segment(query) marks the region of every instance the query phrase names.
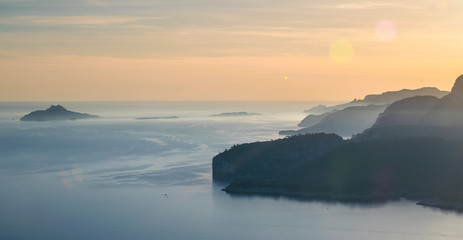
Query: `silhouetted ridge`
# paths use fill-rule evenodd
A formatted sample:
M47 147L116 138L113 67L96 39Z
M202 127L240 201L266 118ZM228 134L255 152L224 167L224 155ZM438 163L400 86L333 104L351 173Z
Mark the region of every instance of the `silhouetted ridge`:
M463 125L463 76L459 76L456 80L451 92L440 99L432 96L418 96L401 100L394 103L387 108L379 117L373 127L390 126L400 126L409 125L434 127L439 126L446 126L450 127Z
M423 96L427 95L432 96L439 98L444 97L450 93L447 91L442 91L434 87L425 87L418 89L404 89L396 91L390 91L384 92L380 94L370 94L365 96L364 99L351 101L352 102L331 106L319 105L308 110L304 111L305 112L315 114L320 114L328 112L335 110L340 110L344 109L348 107L356 106L379 105L391 104L391 103L407 98L417 96Z
M430 110L436 107L439 103L440 99L433 96L414 96L416 97L407 98L396 102L390 105L384 112L380 114L373 127L384 126L409 125L424 125L425 123L423 120L429 113Z
M335 111L326 115L320 122L311 126L297 130L280 131L279 135L291 135L311 133L319 133L323 132L328 133L334 133L344 137L350 137L354 134L360 133L374 124L379 114L383 112L387 105L369 105L367 106L361 106L349 107L339 111Z
M320 114L310 114L303 119L298 125L298 127L309 127L319 123L320 122L327 116L339 110L333 110L333 111Z
M59 105L51 105L49 109L47 110L58 112L60 111L63 112L67 111L63 106Z
M454 96L463 97L463 75L460 75L456 80L454 85L451 91L450 95Z
M280 135L290 135L310 133L317 133L321 132L334 133L346 137L350 137L354 134L360 133L375 124L379 114L385 110L387 106L397 101L417 96L432 96L438 98L448 95L449 91L441 91L434 87L425 87L418 89L404 89L397 91L390 91L379 94L374 94L366 95L363 100L357 100L347 103L328 107L324 105L319 105L307 111L311 113L297 125L303 129L295 130L286 130L280 131Z
M305 144L304 136L290 137L298 144L277 140L275 145L263 145L255 143L240 147L237 153L232 150L218 155L214 158L213 165L219 163L230 163L225 170L235 170L234 166L244 160L252 166L245 171L245 177L234 179L224 190L229 193L262 194L282 195L298 197L341 199L366 199L407 197L415 199L421 199L420 204L463 209L463 75L456 80L451 93L441 98L434 96L415 96L397 101L388 106L375 122L374 126L355 136L350 140L341 141L336 144L329 144L333 149L323 148L321 152L317 150L327 135L311 135L317 144ZM313 155L309 159L305 156L299 157L296 165L291 157L294 152L314 152L322 153L317 157ZM344 111L338 111L328 115L323 119L327 119ZM354 117L352 122L359 121L360 112ZM365 110L364 107L352 107L353 110ZM254 153L247 156L243 153ZM323 121L313 126L320 125Z
M448 91L441 91L434 87L424 87L419 89L404 89L397 91L391 91L385 92L381 94L373 94L365 96L364 101L371 103L379 104L390 103L414 96L423 96L427 95L431 96L442 97L448 94Z

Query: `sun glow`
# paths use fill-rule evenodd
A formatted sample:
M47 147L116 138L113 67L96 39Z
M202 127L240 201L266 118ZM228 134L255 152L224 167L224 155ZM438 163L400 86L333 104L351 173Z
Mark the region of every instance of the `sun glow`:
M338 64L343 64L351 62L354 56L354 49L352 45L348 40L344 39L338 39L332 43L330 50L330 56L333 61Z

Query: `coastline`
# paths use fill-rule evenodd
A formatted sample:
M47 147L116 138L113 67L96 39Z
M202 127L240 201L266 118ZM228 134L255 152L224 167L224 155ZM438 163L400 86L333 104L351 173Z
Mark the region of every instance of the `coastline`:
M294 191L283 188L269 188L261 187L253 188L249 188L232 187L228 186L221 190L229 194L257 195L261 195L278 196L295 198L304 199L318 199L336 201L361 201L359 202L368 201L391 200L403 198L412 199L411 195L409 198L398 194L381 194L359 195L352 194L348 195L344 194L343 195L320 193L315 193L300 191Z
M424 194L410 194L406 195L400 194L385 194L375 193L367 195L357 195L353 194L349 195L343 195L320 193L313 193L301 191L294 191L283 188L270 188L266 187L246 188L234 187L229 185L221 190L232 195L251 195L262 196L285 197L301 200L317 200L344 203L373 203L391 201L402 199L406 199L411 201L415 201L417 205L445 210L460 212L463 212L463 202L450 201L427 198L428 196Z
M444 200L430 199L424 199L426 200L421 200L415 204L422 206L434 208L438 208L444 210L450 210L454 211L463 212L463 202L448 201Z

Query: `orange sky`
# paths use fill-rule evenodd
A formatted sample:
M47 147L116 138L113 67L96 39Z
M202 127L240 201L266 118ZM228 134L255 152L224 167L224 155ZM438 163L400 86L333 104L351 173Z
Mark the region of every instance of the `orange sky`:
M432 86L449 91L457 76L463 73L463 2L458 0L400 1L304 1L250 1L214 2L199 0L193 3L189 1L138 1L77 1L70 4L50 0L18 1L0 0L0 90L0 101L73 101L170 100L174 101L195 100L295 100L300 101L349 100L384 91Z

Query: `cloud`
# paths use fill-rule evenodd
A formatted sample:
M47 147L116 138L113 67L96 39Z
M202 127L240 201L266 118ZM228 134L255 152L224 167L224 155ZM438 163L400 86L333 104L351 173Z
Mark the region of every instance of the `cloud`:
M19 16L15 17L11 17L0 19L0 24L25 25L47 25L51 26L68 25L79 25L100 26L118 24L124 24L137 23L141 21L152 20L160 20L165 18L163 17L142 17L120 16Z
M351 2L349 3L344 3L332 5L324 5L320 7L323 8L337 9L352 10L361 10L387 8L395 8L412 9L416 9L416 7L415 6L397 3L374 2Z

